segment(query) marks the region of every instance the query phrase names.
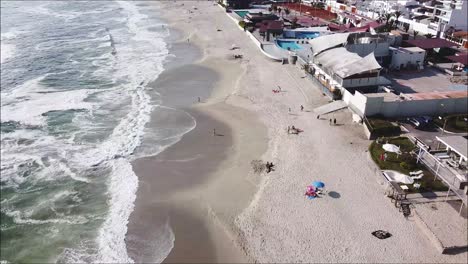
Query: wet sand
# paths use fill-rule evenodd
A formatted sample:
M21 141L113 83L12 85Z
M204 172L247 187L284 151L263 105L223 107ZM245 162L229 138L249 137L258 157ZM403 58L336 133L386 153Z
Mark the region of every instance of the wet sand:
M146 262L185 263L189 262L208 263L230 262L234 263L251 262L239 245L239 234L235 222L238 215L248 206L256 191L260 179L260 175L253 175L250 163L254 159L260 159L267 147L266 129L252 112L215 99L227 96L231 90L236 89L236 77L241 71L239 65L232 63L220 71L212 65L223 65L223 60L203 57L204 51L189 43L177 41L177 37L182 35L177 30L171 41L171 54L175 54L165 66L165 71L149 86L154 90L153 100L161 100L163 107L172 108L174 112L163 120L158 112L154 112L149 123L149 131L159 129L162 122L167 125L188 124L187 114L196 120L196 127L183 136L181 140L155 156L138 159L132 163L134 171L140 180L134 210L130 216L126 241L129 255L136 262Z

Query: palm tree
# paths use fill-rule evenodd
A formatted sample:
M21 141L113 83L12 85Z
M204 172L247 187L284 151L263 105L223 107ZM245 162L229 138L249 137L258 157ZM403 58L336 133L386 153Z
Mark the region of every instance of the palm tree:
M430 33L423 35L428 39L430 39L434 37L434 35Z
M284 11L286 15L289 15L290 13L290 11L287 7Z
M396 11L395 13L394 11L395 22L396 26L398 26L399 18L402 14L400 11Z
M416 36L420 33L417 31L413 31L413 36L415 40L416 38Z

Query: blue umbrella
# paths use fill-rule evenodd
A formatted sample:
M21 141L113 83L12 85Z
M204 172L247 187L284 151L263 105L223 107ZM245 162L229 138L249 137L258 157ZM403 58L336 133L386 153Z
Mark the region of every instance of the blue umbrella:
M323 182L319 181L314 181L312 184L313 186L317 188L321 188L325 187L325 184Z

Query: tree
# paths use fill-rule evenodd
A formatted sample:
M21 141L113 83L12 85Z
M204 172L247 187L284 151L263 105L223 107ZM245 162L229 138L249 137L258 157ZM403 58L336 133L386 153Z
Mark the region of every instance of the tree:
M289 15L290 13L290 11L287 7L284 11L286 15Z
M274 6L273 4L272 9L274 12L278 12L278 8L275 4Z
M395 11L397 12L394 12L395 22L396 27L398 27L399 17L403 14L399 11Z
M282 11L282 10L279 6L277 9L277 11L280 15Z
M269 12L272 12L273 9L270 7L268 9Z
M413 36L415 40L416 38L419 33L418 31L413 31Z
M423 35L428 39L430 39L434 37L434 35L430 33Z

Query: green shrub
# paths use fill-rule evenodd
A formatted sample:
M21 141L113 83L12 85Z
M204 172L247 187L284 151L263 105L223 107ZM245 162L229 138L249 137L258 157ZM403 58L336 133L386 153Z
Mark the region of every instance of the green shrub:
M246 24L245 25L245 21L239 21L238 24L241 28L245 28Z
M402 132L401 131L400 127L391 123L390 121L378 118L368 118L369 124L366 123L369 129L372 134L379 137L382 136L391 136L398 135Z

